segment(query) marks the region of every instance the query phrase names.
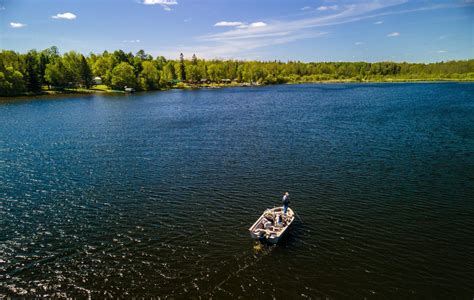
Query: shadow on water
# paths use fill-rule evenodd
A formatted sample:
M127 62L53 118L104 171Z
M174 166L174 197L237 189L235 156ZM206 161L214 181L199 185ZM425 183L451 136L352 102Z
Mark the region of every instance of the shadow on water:
M282 248L289 248L296 247L296 246L300 240L301 241L304 225L298 218L296 218L293 223L287 230L287 231L282 237L279 242L276 246Z

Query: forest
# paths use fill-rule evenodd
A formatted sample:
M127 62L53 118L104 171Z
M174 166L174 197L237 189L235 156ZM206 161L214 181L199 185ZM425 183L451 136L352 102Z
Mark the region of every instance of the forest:
M197 87L204 85L259 85L314 82L370 82L454 80L459 81L474 81L474 59L431 63L383 62L370 63L366 62L312 62L308 63L296 61L281 62L277 61L202 60L193 55L186 59L182 53L177 59L167 59L162 56L154 57L142 50L134 54L119 50L112 52L105 51L100 54L91 53L86 56L75 51L71 51L61 54L56 46L41 51L31 50L24 54L4 49L0 53L0 96L36 95L56 91L70 92L79 91L123 91L125 87L140 91L156 90L172 88Z

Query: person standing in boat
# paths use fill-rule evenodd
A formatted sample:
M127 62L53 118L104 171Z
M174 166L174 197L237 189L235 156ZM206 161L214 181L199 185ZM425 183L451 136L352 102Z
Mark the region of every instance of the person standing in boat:
M290 193L286 192L285 193L282 199L283 207L283 211L285 215L286 215L290 201L289 194Z

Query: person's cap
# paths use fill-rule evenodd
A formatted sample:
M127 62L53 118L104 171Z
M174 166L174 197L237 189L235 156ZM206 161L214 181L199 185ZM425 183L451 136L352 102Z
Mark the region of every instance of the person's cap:
M286 195L289 195L289 192L285 192Z

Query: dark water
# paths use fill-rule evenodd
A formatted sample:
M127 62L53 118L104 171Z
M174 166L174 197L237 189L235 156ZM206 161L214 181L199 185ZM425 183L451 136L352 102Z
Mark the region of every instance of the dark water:
M0 106L0 295L40 295L101 298L109 296L167 296L173 298L257 298L261 299L330 298L473 298L474 288L474 84L445 83L441 84L353 84L278 86L255 88L161 92L115 97L103 96L35 101L3 102ZM247 230L264 209L279 204L282 192L289 190L293 207L300 216L282 244L256 251Z

